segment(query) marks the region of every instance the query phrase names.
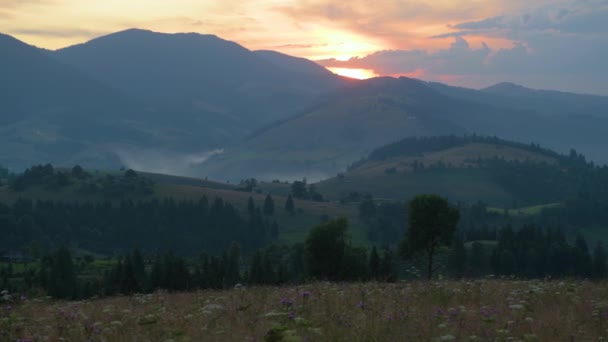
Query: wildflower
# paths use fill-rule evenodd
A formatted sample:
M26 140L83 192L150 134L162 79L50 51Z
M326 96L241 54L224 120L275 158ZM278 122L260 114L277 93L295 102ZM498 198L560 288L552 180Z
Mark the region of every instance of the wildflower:
M287 298L281 298L281 304L286 306L290 306L294 303L292 301Z
M307 290L301 292L301 296L304 298L309 298L311 294L311 292L309 291L305 291Z
M363 310L364 308L365 310L365 303L361 301L356 305L359 307L359 308Z
M288 318L292 320L294 319L296 314L294 310L291 310L288 315Z

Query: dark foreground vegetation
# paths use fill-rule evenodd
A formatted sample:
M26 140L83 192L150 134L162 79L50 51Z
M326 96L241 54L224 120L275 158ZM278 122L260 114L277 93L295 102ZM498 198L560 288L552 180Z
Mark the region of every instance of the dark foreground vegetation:
M6 341L161 341L435 341L596 341L608 338L607 323L608 304L606 300L606 282L573 281L534 281L477 279L470 281L414 281L391 283L313 283L300 286L254 287L228 290L173 293L157 292L153 294L69 302L59 302L47 299L17 299L9 304L4 304L0 312L0 333Z

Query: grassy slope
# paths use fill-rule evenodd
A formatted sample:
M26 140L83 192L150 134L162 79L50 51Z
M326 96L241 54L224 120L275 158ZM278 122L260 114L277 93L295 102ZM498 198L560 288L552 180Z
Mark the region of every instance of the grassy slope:
M366 192L382 199L408 199L419 193L436 193L449 198L454 201L475 202L481 200L496 206L505 207L512 203L513 198L508 191L495 182L492 175L484 169L477 168L470 162L479 158L484 159L493 158L497 156L509 160L530 160L550 163L555 161L551 158L540 154L511 147L497 145L476 143L415 157L400 157L377 161L369 161L346 173L344 178L332 178L318 184L318 190L330 199L335 199L352 191ZM415 161L422 163L427 167L441 162L452 166L445 169L426 170L422 172L413 172L410 165ZM385 170L395 168L395 173L387 174Z
M360 84L332 97L330 101L310 109L293 118L268 127L236 146L226 149L225 154L214 157L203 166L204 173L217 177L239 178L245 168L250 174L259 178L270 179L276 174L286 175L318 171L332 175L377 147L410 136L438 135L452 133L464 133L466 130L446 120L429 117L427 100L417 98L417 92L432 93L432 102L440 102L445 98L420 84L401 84L405 81L391 79L375 79Z

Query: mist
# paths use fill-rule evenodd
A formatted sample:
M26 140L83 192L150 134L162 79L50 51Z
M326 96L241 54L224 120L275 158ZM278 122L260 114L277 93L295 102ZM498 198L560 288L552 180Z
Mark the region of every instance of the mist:
M150 149L131 148L129 149L120 149L115 151L120 160L125 167L140 171L159 173L181 176L197 177L200 176L200 166L212 157L223 153L224 149L217 149L196 153L178 153L174 151Z

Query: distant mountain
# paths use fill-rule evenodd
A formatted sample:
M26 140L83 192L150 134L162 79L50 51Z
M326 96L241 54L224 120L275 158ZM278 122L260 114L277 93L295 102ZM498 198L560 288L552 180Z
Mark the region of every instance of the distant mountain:
M79 162L91 167L115 167L124 164L146 170L188 174L191 166L202 162L209 156L278 118L284 119L315 102L318 97L350 82L326 71L312 62L280 54L254 53L236 44L211 35L189 34L163 34L133 29L98 38L86 43L55 51L37 49L6 35L0 35L0 101L2 143L0 161L16 169L40 162L66 163Z
M146 124L132 125L132 121L145 119L145 113L142 106L115 90L89 78L78 71L54 60L38 49L23 43L9 36L0 35L0 111L0 154L3 164L15 168L28 166L35 162L63 162L95 159L98 165L119 164L115 155L108 155L108 145L115 144L150 143L153 139Z
M274 64L286 70L311 76L324 76L330 78L336 79L334 74L324 67L314 62L304 58L295 57L271 50L258 50L254 51L257 55Z
M421 81L413 79L384 77L360 81L325 98L324 102L291 119L271 125L261 130L240 144L227 149L225 154L213 158L203 165L203 172L212 177L224 177L228 179L238 179L244 177L243 170L247 170L249 175L265 179L272 178L299 178L303 176L322 178L340 171L355 160L359 159L377 147L410 136L428 136L450 134L479 133L502 136L530 137L530 127L538 127L539 120L519 112L445 95Z
M305 176L317 179L333 175L378 146L410 136L429 136L447 134L477 134L502 137L520 141L531 141L564 151L574 147L597 160L608 161L608 156L603 150L608 138L603 132L608 125L608 118L593 115L593 109L608 110L607 98L552 92L533 91L522 87L501 85L491 90L479 91L403 78L377 78L358 82L325 98L324 102L310 108L294 118L270 125L239 144L227 149L223 155L214 157L204 165L202 172L218 179L239 179L246 175L240 170L247 170L249 175L264 179L275 178L295 179ZM569 111L580 104L588 105L590 110ZM561 108L550 111L552 100L562 104Z
M564 151L575 148L594 160L601 163L608 163L608 154L605 147L608 142L608 138L605 133L605 129L608 125L608 97L568 93L556 91L530 89L522 86L510 83L501 83L484 89L480 91L430 82L428 86L443 94L454 98L515 112L524 117L531 118L528 126L521 135L518 131L507 132L502 136L524 141L535 141L559 150Z
M255 53L233 42L227 41L212 35L204 35L193 33L167 34L136 29L132 29L101 37L82 44L59 50L50 54L56 59L80 69L92 77L147 102L162 112L171 111L173 118L197 116L202 117L230 117L245 122L244 126L249 127L270 123L274 120L285 118L309 104L314 98L338 86L338 76L318 73L317 77L291 70L275 63L287 57L269 57L267 53ZM297 70L300 64L305 64L307 68L311 62L292 59L291 66ZM232 133L230 124L221 128Z

